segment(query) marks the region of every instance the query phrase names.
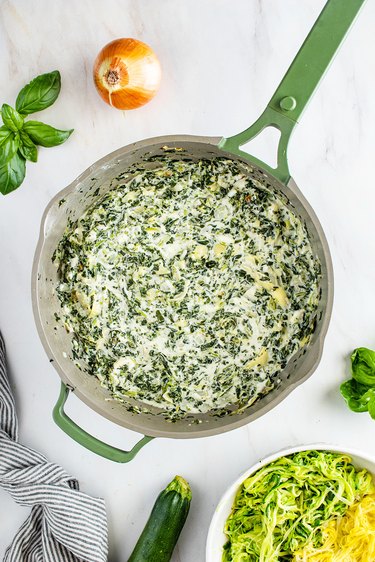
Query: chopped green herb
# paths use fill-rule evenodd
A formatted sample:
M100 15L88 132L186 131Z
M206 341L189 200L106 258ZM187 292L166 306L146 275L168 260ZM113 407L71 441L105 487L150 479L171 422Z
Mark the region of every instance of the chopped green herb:
M132 177L125 183L110 190L92 205L79 220L69 226L54 256L60 275L58 293L62 306L64 327L73 333L73 355L119 399L135 398L146 405L159 406L170 418L249 405L276 386L279 374L291 356L310 340L319 298L320 265L312 250L305 226L281 197L245 175L235 162L221 159L192 162L165 158L155 168L132 170Z

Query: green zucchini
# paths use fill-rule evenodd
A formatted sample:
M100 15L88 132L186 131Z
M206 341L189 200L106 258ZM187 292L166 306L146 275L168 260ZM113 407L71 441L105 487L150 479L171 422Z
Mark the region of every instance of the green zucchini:
M189 511L192 494L189 484L180 476L176 476L168 486L159 494L145 527L128 561L129 562L169 562L176 544L185 522Z

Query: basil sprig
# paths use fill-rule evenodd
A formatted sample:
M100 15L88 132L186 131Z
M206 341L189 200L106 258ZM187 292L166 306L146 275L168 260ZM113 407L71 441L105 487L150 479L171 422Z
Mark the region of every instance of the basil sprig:
M375 420L375 351L362 347L354 350L351 357L352 378L342 384L340 390L350 409L355 412L369 412L370 416Z
M17 96L15 109L6 103L1 106L1 117L4 125L0 127L0 193L6 195L19 187L25 178L25 169L26 160L36 163L38 156L38 145L45 147L51 147L60 145L68 139L73 130L60 130L38 121L25 121L25 116L47 108L55 102L61 89L61 78L58 70L38 76L34 79L21 90Z

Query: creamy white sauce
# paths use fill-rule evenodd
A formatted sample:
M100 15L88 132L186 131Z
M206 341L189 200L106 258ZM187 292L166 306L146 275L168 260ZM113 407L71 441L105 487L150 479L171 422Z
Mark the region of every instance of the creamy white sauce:
M233 161L216 160L198 162L166 161L156 170L139 170L131 181L107 193L74 224L69 227L54 257L62 277L58 292L62 304L65 327L73 333L73 355L118 398L126 400L127 396L164 409L172 417L225 409L232 403L243 408L274 387L279 373L293 354L310 340L318 303L320 267L311 247L306 230L301 221L280 197L244 175Z

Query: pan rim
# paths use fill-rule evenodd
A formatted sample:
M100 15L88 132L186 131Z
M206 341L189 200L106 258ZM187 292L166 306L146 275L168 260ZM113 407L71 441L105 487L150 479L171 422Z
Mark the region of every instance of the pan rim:
M144 139L120 148L106 155L94 163L85 170L68 185L56 194L47 205L42 216L38 241L35 252L32 270L31 285L33 314L39 337L46 353L62 381L69 386L76 396L97 413L118 425L139 433L145 433L145 426L129 420L119 420L119 417L97 406L92 398L78 387L72 384L64 370L60 365L46 335L43 325L39 307L38 288L38 281L37 277L46 238L45 233L49 213L56 203L73 190L97 169L104 166L118 157L128 153L160 143L166 144L170 143L189 142L211 145L225 157L251 165L259 166L253 163L250 156L246 158L224 150L218 147L221 137L215 137L191 135L168 135ZM298 199L311 219L320 241L325 259L327 271L327 299L323 315L319 322L319 334L315 342L309 348L309 352L313 358L311 367L304 376L295 381L291 382L274 396L272 400L261 407L255 412L239 419L234 416L226 416L226 424L211 428L198 427L191 424L191 429L183 431L172 431L175 426L171 423L171 431L160 429L152 429L152 422L146 432L148 436L180 439L203 438L225 433L246 425L264 415L285 400L290 393L312 376L319 364L322 356L324 343L331 317L333 305L334 279L332 260L327 240L322 226L315 212L292 178L285 184L264 170L265 177L270 178L277 184L286 186Z

